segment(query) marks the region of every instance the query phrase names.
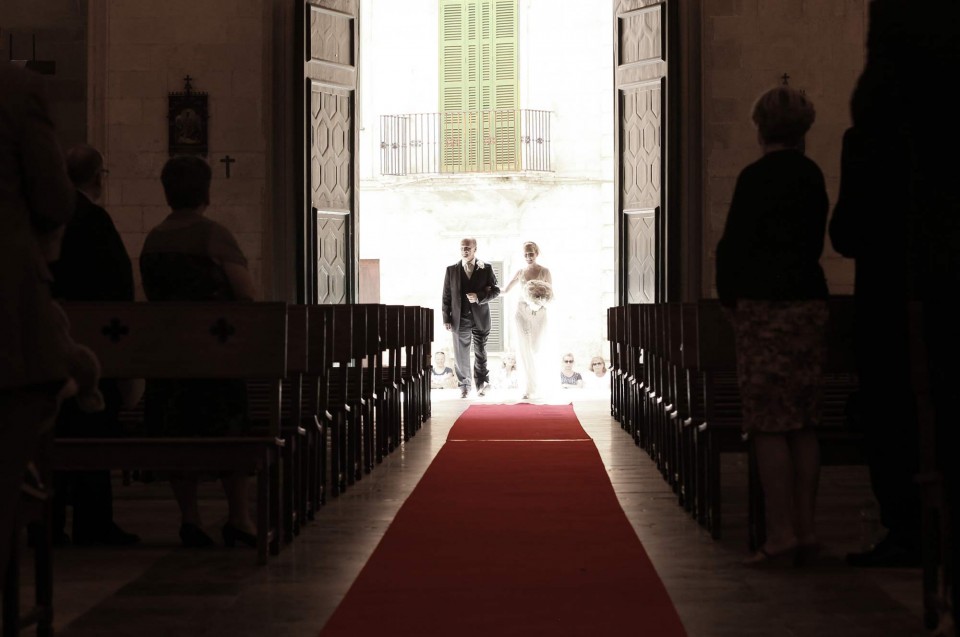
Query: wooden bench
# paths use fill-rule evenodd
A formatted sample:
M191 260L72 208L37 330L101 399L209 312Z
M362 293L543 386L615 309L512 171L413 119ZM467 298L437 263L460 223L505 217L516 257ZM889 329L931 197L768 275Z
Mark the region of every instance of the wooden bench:
M96 351L106 378L215 378L258 379L270 385L269 424L265 435L232 437L56 439L52 452L53 470L96 470L213 471L252 473L257 474L257 562L266 563L268 552L278 554L283 522L280 497L282 451L285 443L281 433L281 383L287 372L287 306L283 303L72 303L64 305L71 322L72 337Z
M762 494L749 441L742 433L742 413L736 374L736 356L732 329L717 302L710 300L697 303L697 341L698 361L696 387L702 394L702 401L694 401L694 418L698 425L698 485L703 486L699 517L715 538L721 535L721 515L720 454L731 452L749 453L748 507L749 545L754 548L761 545L765 536L763 525ZM829 313L823 383L824 399L822 420L816 431L821 445L821 466L860 464L864 462L860 450L860 435L847 427L847 401L857 387L853 341L853 297L835 296L828 300Z
M615 386L611 400L611 411L638 444L645 449L676 493L681 506L710 531L712 536L719 539L722 525L720 454L751 452L743 433L733 330L716 299L692 303L665 303L620 306L608 309L608 326ZM860 436L847 427L847 401L857 387L853 349L853 297L838 296L829 298L830 318L827 327L827 357L824 368L824 415L817 432L821 445L821 465L861 464ZM756 546L763 541L762 493L751 461L748 486L750 544Z

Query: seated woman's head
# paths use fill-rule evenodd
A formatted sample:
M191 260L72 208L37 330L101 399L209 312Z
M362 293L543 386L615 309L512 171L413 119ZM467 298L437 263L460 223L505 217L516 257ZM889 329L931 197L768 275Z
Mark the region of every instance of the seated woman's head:
M812 102L801 92L786 86L780 86L766 92L758 98L753 107L752 120L756 124L761 141L765 144L780 144L791 147L802 147L805 135L815 120L816 113Z
M508 371L512 371L516 369L516 358L514 354L510 353L505 353L502 358L501 365L503 369Z
M445 367L445 352L441 351L437 351L434 355L434 366L441 369Z
M209 205L209 197L212 172L206 161L199 157L190 155L181 155L170 158L162 168L161 178L167 203L172 210L191 210Z
M591 371L598 377L602 376L606 373L607 369L603 357L599 356L595 356L591 358L590 367Z

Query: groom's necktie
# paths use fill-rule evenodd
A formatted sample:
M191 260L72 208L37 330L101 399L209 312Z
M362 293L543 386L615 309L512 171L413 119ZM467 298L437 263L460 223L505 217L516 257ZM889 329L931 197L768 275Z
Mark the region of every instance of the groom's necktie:
M475 266L474 262L470 261L472 262L467 262L465 265L465 271L468 279L471 279L474 271L474 266Z

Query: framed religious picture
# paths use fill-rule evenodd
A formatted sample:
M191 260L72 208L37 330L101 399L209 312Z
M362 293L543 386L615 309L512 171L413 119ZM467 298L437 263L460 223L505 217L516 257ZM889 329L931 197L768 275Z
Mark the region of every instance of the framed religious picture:
M192 78L188 75L185 79L184 91L168 93L168 151L171 156L182 154L195 154L206 156L208 151L208 95L204 92L197 92L193 90L191 83Z

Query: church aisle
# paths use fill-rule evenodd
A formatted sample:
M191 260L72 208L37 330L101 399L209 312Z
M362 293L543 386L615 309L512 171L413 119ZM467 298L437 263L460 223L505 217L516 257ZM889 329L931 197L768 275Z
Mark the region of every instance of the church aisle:
M410 441L339 498L332 500L292 544L264 567L257 567L250 551L218 547L208 552L178 550L176 507L165 484L117 486L117 521L125 528L142 535L144 544L127 549L65 548L56 551L56 632L65 637L182 635L212 637L295 636L316 637L381 538L392 519L446 439L450 427L466 407L484 399L461 400L452 392L434 391L433 419ZM919 570L851 570L841 563L843 552L860 547L858 510L869 495L865 472L857 468L829 468L824 471L819 519L828 550L822 564L812 569L758 572L739 566L745 554L745 473L737 456L725 456L725 538L715 542L685 514L649 459L611 419L606 400L592 399L573 403L579 420L596 444L622 506L665 585L691 637L820 636L922 637ZM226 512L216 484L205 485L202 511L208 531L217 531ZM431 600L423 599L423 612L429 612Z

